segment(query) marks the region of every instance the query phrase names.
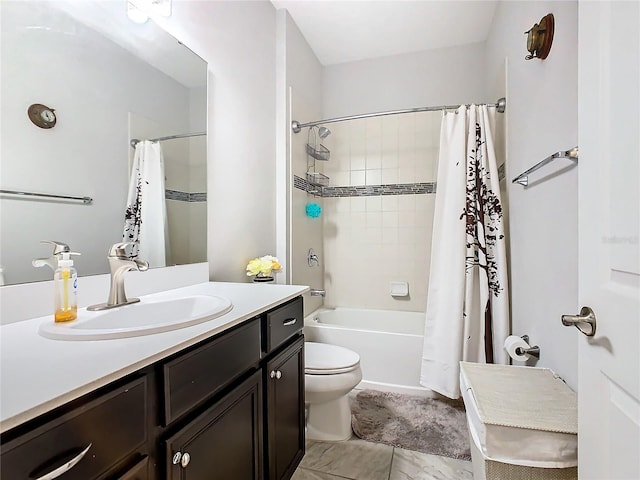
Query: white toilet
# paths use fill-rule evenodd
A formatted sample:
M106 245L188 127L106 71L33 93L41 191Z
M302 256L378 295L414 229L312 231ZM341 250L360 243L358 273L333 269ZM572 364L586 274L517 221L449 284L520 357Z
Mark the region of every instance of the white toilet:
M362 372L360 366L360 358L358 354L346 348L329 344L310 342L305 342L305 401L308 406L307 427L306 439L328 441L339 441L348 439L351 435L351 412L347 394L362 380Z

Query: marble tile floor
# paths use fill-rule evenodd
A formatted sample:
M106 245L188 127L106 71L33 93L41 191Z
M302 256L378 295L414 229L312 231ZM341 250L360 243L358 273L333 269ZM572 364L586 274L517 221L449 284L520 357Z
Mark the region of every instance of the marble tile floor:
M381 444L368 442L354 436L345 442L325 442L307 441L306 454L291 480L473 480L471 462L417 452Z

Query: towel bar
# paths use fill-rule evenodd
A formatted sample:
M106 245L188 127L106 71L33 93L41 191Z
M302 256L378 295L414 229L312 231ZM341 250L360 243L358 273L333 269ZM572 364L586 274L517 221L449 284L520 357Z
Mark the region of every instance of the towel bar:
M519 175L511 181L513 183L517 183L525 187L529 186L528 185L528 175L546 165L556 159L561 158L566 158L578 163L578 146L577 146L569 150L563 151L559 151L554 153Z

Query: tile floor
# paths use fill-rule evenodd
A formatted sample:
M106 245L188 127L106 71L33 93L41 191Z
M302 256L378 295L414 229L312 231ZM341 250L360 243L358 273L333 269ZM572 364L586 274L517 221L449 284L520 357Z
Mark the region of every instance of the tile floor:
M306 454L291 480L455 480L473 480L471 462L417 452L362 440L354 436L349 440L342 442L325 442L307 441Z

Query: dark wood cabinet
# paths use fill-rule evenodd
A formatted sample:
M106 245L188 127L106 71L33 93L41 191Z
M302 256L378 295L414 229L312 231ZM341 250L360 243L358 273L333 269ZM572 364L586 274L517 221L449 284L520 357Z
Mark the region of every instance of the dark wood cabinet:
M264 323L264 333L263 337L265 341L264 349L266 353L271 353L286 343L286 341L298 334L302 331L303 325L303 299L299 297L271 311L266 313Z
M304 454L304 351L302 297L298 297L283 304L76 400L1 434L0 478L11 480L47 478L67 480L289 480Z
M167 480L259 480L263 478L262 469L262 430L261 373L257 372L227 395L166 441Z
M267 454L268 476L269 480L289 480L305 453L305 440L304 431L305 425L304 402L299 400L304 398L304 338L300 335L291 345L268 361L265 371L266 380L265 411L267 430Z
M0 464L1 478L14 479L62 478L66 480L86 480L121 477L115 473L120 470L119 466L138 455L144 455L146 451L147 433L147 378L143 377L115 388L82 405L47 422L2 445Z
M134 466L128 469L123 473L119 473L113 478L117 478L119 480L148 480L152 477L149 476L149 456L145 456L135 463Z
M164 394L164 408L165 426L185 414L212 397L252 368L257 368L261 357L260 320L254 319L233 330L187 352L179 354L174 358L165 362L163 366Z

